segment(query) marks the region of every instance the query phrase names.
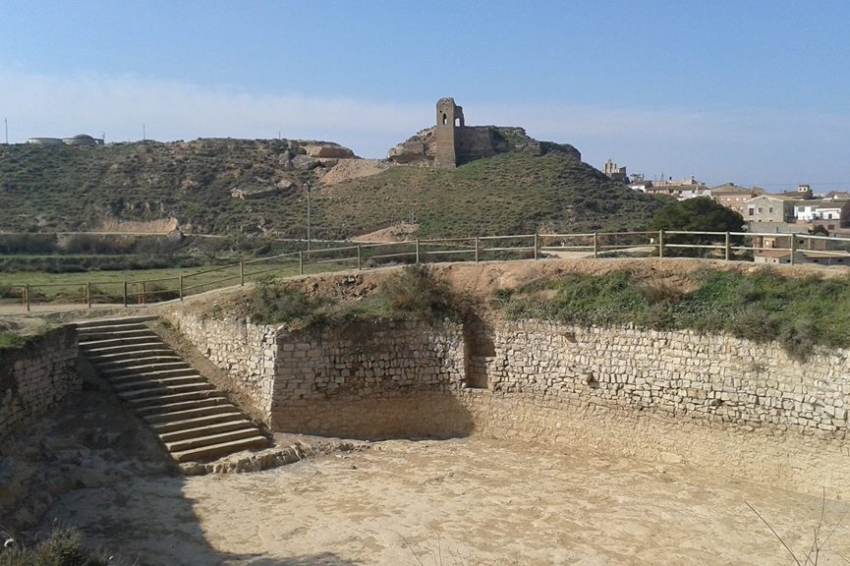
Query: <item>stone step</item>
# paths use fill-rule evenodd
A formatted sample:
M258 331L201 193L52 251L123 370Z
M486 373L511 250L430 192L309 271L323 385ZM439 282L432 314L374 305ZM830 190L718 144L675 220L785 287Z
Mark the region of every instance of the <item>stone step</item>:
M224 397L217 399L208 399L204 401L175 403L161 406L144 408L137 411L144 420L150 425L178 422L192 418L226 413L236 411L236 407L229 403Z
M181 451L172 452L171 455L174 460L178 462L186 462L211 459L231 454L235 452L252 449L260 449L268 447L268 439L260 435L257 435L239 440L210 445L198 448Z
M114 339L124 337L130 337L139 335L152 333L153 331L143 324L131 324L120 326L102 326L86 328L77 328L78 337L80 341L89 341L105 339Z
M150 334L154 331L143 323L132 323L123 325L103 325L84 328L77 327L78 336L82 337L87 340L91 340L96 336L102 336L107 339L134 335L140 333Z
M173 377L137 377L132 380L125 380L119 383L110 382L113 390L119 393L177 385L207 383L196 371L193 374Z
M117 396L148 424L160 438L162 443L176 461L181 462L214 458L242 450L268 447L268 441L254 424L145 324L156 317L134 317L122 319L83 321L77 325L80 350L109 383Z
M216 397L222 396L211 385L207 385L202 389L190 387L182 387L178 392L177 387L169 388L173 391L161 390L148 390L144 392L148 394L142 397L135 394L140 392L118 394L119 398L131 404L134 409L156 406L163 406L178 402L204 400L211 396Z
M258 435L258 431L254 428L249 426L235 430L195 437L164 443L169 452L174 453L207 446L230 442L247 438L253 437Z
M193 367L187 365L186 367L162 370L158 369L152 369L140 371L135 371L131 373L120 373L109 377L109 382L114 390L129 384L146 380L151 382L162 381L173 379L204 379Z
M206 398L193 398L173 399L160 404L149 404L131 407L140 417L145 417L193 409L203 409L209 407L213 407L227 405L233 408L228 399L222 396L212 397Z
M117 392L120 398L131 402L150 397L165 397L175 394L187 392L194 392L215 390L214 386L202 379L196 379L188 383L184 383L157 385L156 383L144 382L139 383L140 387L133 389L127 389Z
M211 414L151 424L151 428L158 434L162 434L182 430L195 428L227 421L238 420L245 421L245 416L240 412L236 410Z
M140 372L153 371L165 371L183 369L190 367L181 357L173 354L165 355L150 356L142 358L128 358L99 363L92 361L99 373L105 377L117 377L121 375L136 374Z
M133 316L114 318L80 320L74 322L78 330L106 326L112 327L133 324L140 324L157 320L158 316L148 315Z
M149 340L143 343L118 345L101 347L82 347L83 352L89 357L94 358L98 358L114 354L131 353L135 352L166 351L171 351L167 345L160 341Z
M187 440L243 430L249 430L256 433L256 429L252 423L241 417L235 419L202 425L192 428L186 428L169 432L159 432L161 441L167 445L180 441Z
M117 336L114 334L105 334L103 338L91 339L87 337L79 337L78 342L80 347L87 350L98 347L107 347L109 346L139 344L149 341L161 341L158 336L152 334L148 331L138 331L131 335Z

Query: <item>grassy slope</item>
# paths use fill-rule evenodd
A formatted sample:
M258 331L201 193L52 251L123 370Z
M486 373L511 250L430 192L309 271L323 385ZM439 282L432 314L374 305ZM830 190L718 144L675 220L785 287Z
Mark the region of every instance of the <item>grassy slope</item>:
M664 203L612 182L600 172L561 153L552 152L540 157L518 153L504 154L470 163L453 170L413 167L394 168L375 177L355 180L329 189L321 207L319 221L330 235L339 236L346 231L379 228L409 217L411 211L420 225L420 235L424 237L533 233L538 230L577 231L610 229L623 230L643 228Z
M230 197L232 187L257 188L285 179L313 182L313 238L345 238L408 219L412 212L420 224L422 237L527 233L539 230L575 231L643 228L662 203L613 183L596 170L557 151L538 157L513 152L474 162L450 171L421 167L399 167L369 178L354 180L331 187L316 185L312 172L283 172L281 155L285 150L285 141L201 140L187 143L134 143L91 148L14 145L0 150L0 231L92 230L102 218L151 219L173 216L199 233L234 233L241 224L266 219L281 237L303 237L307 220L304 189L293 188L289 193L261 200L245 201Z

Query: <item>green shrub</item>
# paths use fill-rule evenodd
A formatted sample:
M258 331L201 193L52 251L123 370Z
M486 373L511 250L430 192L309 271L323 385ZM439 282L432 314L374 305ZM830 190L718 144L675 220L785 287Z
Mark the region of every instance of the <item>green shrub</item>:
M623 270L597 276L571 274L557 281L498 294L493 304L512 318L540 318L587 326L633 325L660 330L689 329L704 333L727 333L758 342L778 341L790 356L801 361L806 360L816 346L850 347L850 277L827 279L814 275L803 279L785 277L776 270L765 268L747 274L736 271L702 270L689 275L692 291L685 292L682 285L637 281L631 272Z
M302 289L289 285L261 284L256 287L251 300L251 320L256 323L267 324L287 323L292 330L313 330L330 327L343 329L356 322L367 322L413 320L428 323L437 322L448 319L459 323L469 311L473 302L465 295L456 293L447 281L436 278L427 266L418 265L404 267L387 278L377 290L357 300L333 300L329 298L308 296Z
M454 291L448 281L438 279L428 267L422 264L407 266L394 273L383 282L380 291L390 308L398 317L427 322L447 318L455 322L462 321L466 309L465 300Z
M323 300L310 298L302 289L273 284L261 284L256 287L252 297L252 312L251 319L254 323L263 324L269 324L286 323L292 325L306 327L312 325L312 318L327 302Z
M18 545L14 545L8 548L0 548L0 566L105 566L118 564L102 553L98 554L91 553L83 547L81 534L76 529L60 528L55 528L48 537L32 548L28 548Z
M0 349L7 348L20 348L24 346L27 341L25 337L13 332L0 332Z

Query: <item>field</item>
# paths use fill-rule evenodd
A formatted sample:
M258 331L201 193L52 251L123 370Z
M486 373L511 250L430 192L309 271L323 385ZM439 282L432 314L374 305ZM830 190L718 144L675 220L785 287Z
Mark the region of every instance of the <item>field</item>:
M124 303L125 289L128 303L135 304L175 299L182 294L190 295L225 286L238 285L241 281L253 282L275 277L283 277L329 271L351 267L350 262L328 263L307 263L300 270L297 255L292 257L246 263L241 271L239 264L186 268L174 268L139 270L126 270L74 273L0 273L0 302L11 304L25 302L25 289L28 284L30 304L53 302L60 303Z

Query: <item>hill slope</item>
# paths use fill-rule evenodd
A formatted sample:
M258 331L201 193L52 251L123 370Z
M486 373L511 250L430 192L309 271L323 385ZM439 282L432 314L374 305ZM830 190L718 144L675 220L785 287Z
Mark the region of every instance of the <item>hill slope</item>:
M93 147L45 147L25 145L0 146L0 231L93 231L109 220L150 220L175 217L184 229L199 233L234 233L246 224L258 224L279 237L304 237L306 225L306 184L311 184L313 238L343 239L415 217L422 236L448 236L502 234L547 230L570 231L642 228L663 203L614 183L595 169L555 148L541 156L513 152L475 161L453 170L437 170L429 167L395 166L371 176L323 185L321 172L332 168L337 160L303 155L304 142L282 140L201 140L169 143L144 142ZM271 191L262 199L233 198L231 192ZM343 159L338 167L352 162Z
M621 184L615 183L599 171L561 152L553 151L538 157L523 153L509 153L475 161L454 169L438 169L427 167L395 167L377 176L354 180L318 190L321 202L316 222L328 235L337 236L386 226L413 216L420 227L419 235L431 237L531 233L539 230L565 232L642 229L665 202L631 190Z

